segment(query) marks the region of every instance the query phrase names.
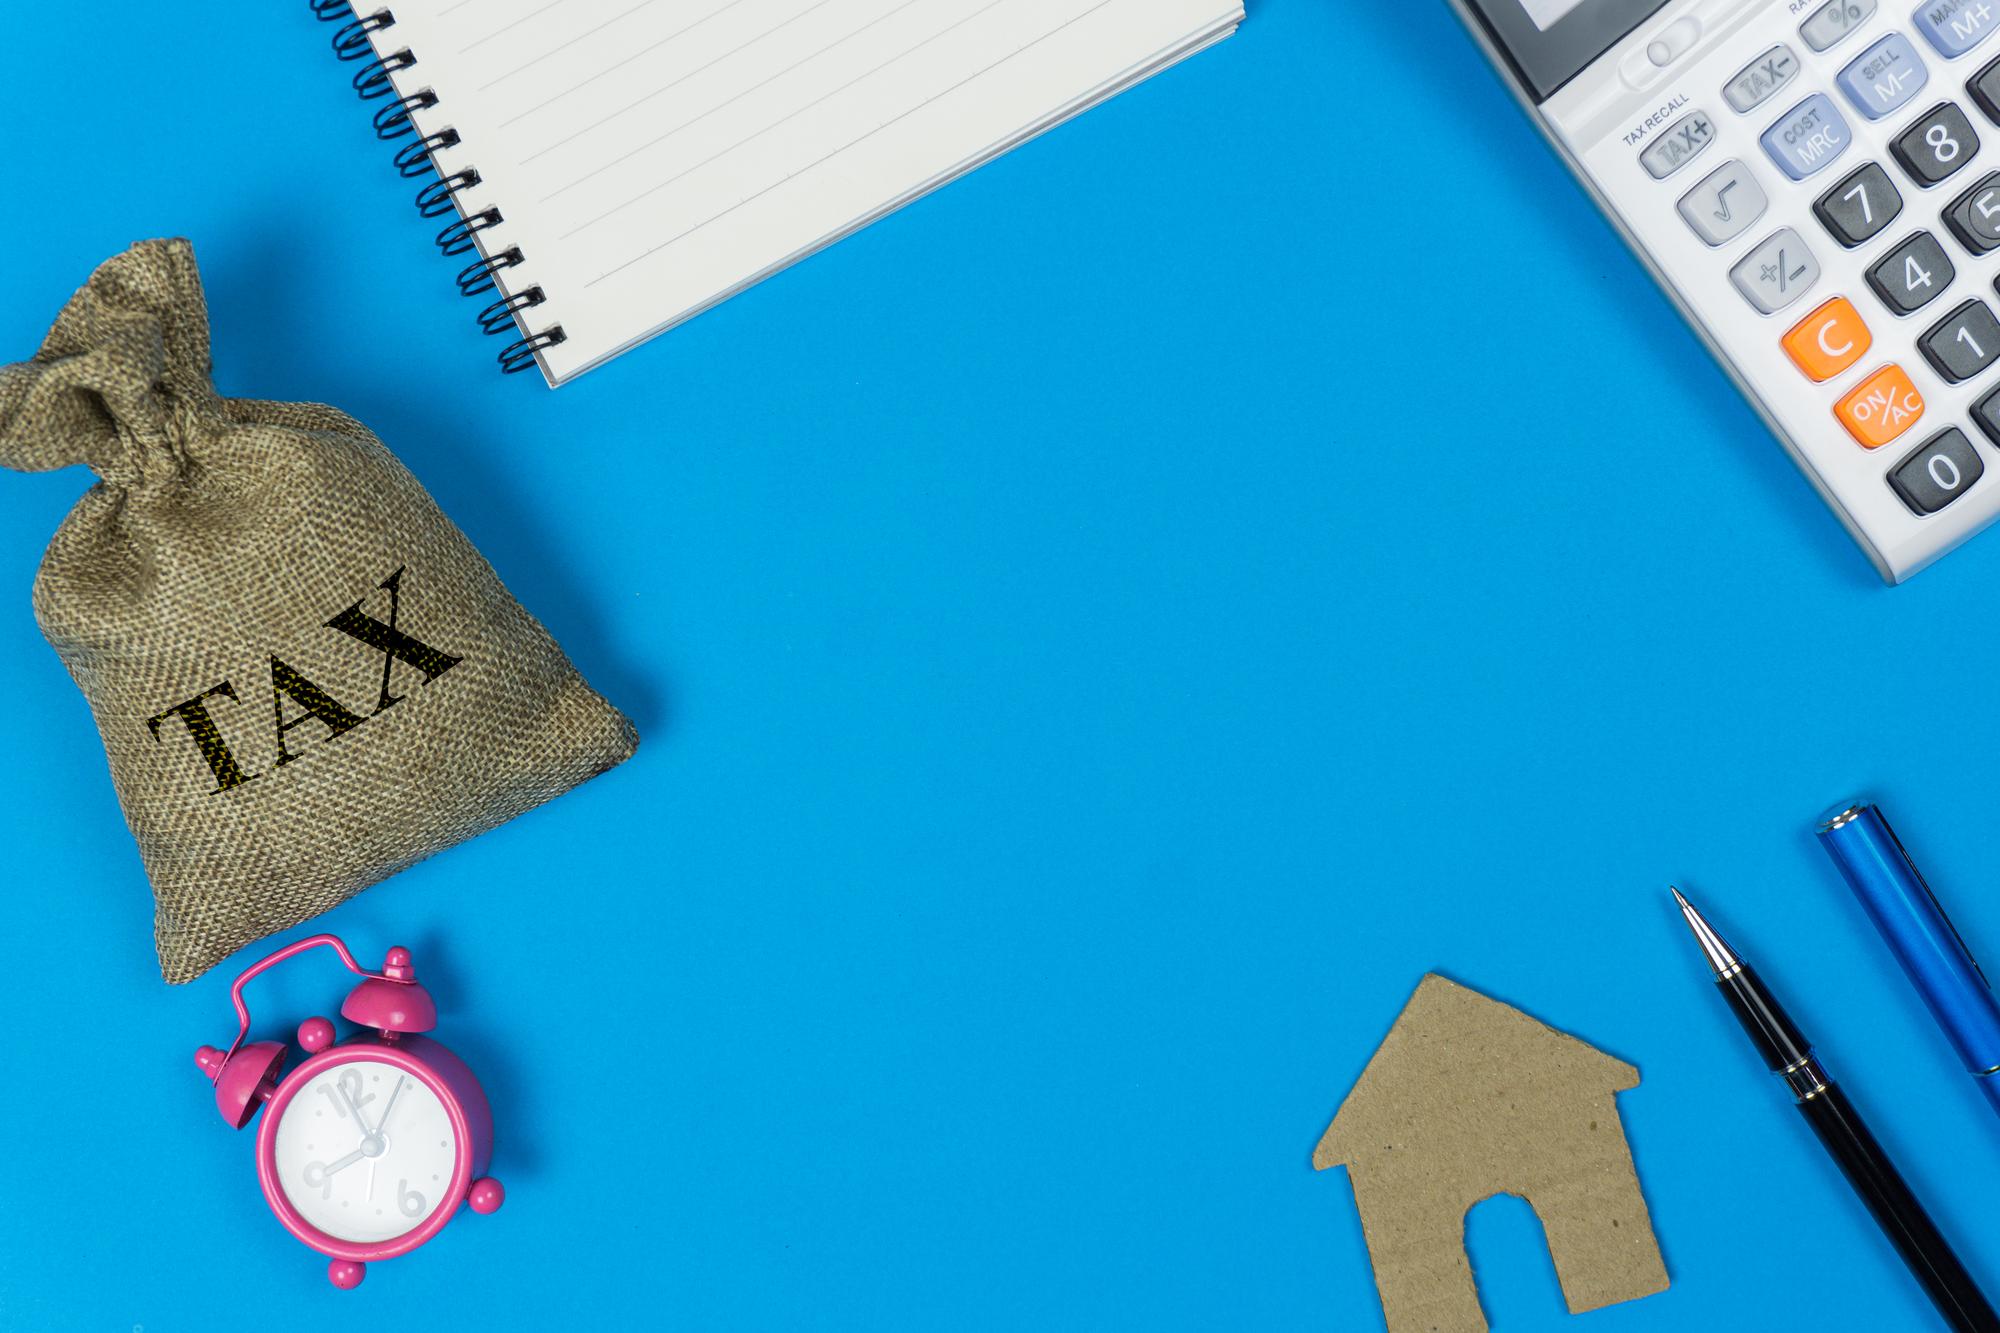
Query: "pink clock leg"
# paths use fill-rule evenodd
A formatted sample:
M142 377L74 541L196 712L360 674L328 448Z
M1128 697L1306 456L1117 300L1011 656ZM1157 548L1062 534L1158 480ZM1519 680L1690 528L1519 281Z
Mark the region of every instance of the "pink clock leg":
M474 1212L482 1214L490 1214L497 1210L503 1202L505 1195L503 1187L497 1179L486 1177L475 1181L471 1186L468 1193L468 1201Z
M366 1265L360 1262L336 1259L329 1263L328 1276L332 1284L341 1290L351 1290L360 1285L365 1275Z

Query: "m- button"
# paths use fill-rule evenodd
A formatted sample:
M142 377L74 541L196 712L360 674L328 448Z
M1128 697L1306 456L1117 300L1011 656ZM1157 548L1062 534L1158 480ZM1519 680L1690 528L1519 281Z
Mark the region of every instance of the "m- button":
M1872 344L1872 335L1851 303L1845 297L1837 297L1822 304L1790 330L1782 340L1783 347L1800 370L1815 382L1827 381L1852 365L1866 354Z

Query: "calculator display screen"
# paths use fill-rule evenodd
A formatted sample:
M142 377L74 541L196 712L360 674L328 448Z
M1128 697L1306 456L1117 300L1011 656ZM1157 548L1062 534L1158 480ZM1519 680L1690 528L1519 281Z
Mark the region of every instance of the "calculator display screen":
M1504 56L1527 96L1538 104L1610 49L1647 18L1666 6L1667 0L1458 0L1478 21Z

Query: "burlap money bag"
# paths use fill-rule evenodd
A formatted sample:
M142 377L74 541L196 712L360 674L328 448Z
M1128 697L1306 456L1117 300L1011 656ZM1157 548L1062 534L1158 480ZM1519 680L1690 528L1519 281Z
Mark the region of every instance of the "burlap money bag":
M585 684L562 651L404 467L364 426L329 406L220 398L211 384L208 319L191 245L177 240L144 242L105 263L67 304L34 359L0 369L0 465L35 471L86 463L99 478L56 530L33 586L37 620L91 705L118 794L155 892L157 954L168 982L187 982L239 947L326 910L394 872L540 804L629 757L638 742L630 722Z

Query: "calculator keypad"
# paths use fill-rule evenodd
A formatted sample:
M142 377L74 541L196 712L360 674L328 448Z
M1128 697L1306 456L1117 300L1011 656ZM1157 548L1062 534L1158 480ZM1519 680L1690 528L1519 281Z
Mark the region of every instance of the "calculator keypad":
M1870 162L1840 180L1814 203L1814 213L1824 227L1843 248L1853 249L1874 238L1902 213L1902 197L1887 173L1879 164Z
M1891 143L1891 152L1903 168L1919 185L1927 188L1943 182L1970 163L1980 144L1979 138L1961 109L1951 103L1939 103Z
M1868 270L1866 277L1870 286L1883 303L1898 315L1912 314L1940 296L1956 275L1954 266L1943 248L1929 232L1919 232L1904 241Z
M1739 296L1761 316L1785 315L1771 335L1803 381L1823 386L1831 413L1861 452L1898 444L1899 456L1875 473L1912 516L1924 519L1950 506L1984 477L1983 441L2000 448L2000 301L1953 289L1967 261L1981 260L1980 283L2000 275L2000 162L1970 172L2000 117L2000 53L1952 66L2000 26L2000 0L1922 0L1918 10L1883 13L1877 0L1827 0L1810 6L1792 39L1767 35L1725 68L1689 108L1636 151L1649 174L1665 179L1723 138L1724 159L1663 192L1695 239L1715 253ZM1929 405L1910 370L1952 387L1984 378L1992 385L1969 410L1957 393ZM1861 252L1829 259L1840 285L1831 285L1813 246ZM1725 122L1719 126L1700 106L1719 96ZM1918 317L1903 333L1883 319ZM1865 30L1865 40L1822 56ZM1870 147L1866 154L1849 152L1858 136ZM1816 226L1796 222L1808 207ZM1752 137L1763 153L1743 153Z
M1963 495L1983 475L1984 463L1962 430L1952 426L1932 437L1890 471L1888 478L1891 486L1912 512L1920 516L1937 513Z
M1757 221L1768 209L1768 197L1749 169L1740 160L1732 160L1706 177L1679 201L1678 208L1684 220L1707 245L1720 246L1733 239Z

